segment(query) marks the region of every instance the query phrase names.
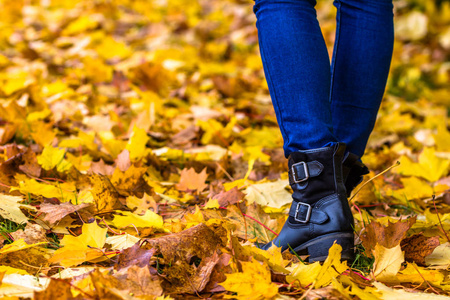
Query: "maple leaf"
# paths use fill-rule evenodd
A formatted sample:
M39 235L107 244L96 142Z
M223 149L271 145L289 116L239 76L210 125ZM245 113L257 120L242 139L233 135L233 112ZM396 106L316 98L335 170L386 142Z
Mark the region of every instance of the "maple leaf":
M374 248L372 249L372 253L375 259L374 264L374 275L376 279L381 281L388 280L396 275L400 269L401 265L404 261L404 254L401 249L400 245L390 248L386 248L380 245L381 244L376 244Z
M5 219L10 220L14 222L19 224L28 222L28 218L24 215L20 208L22 207L31 210L36 210L36 208L32 206L18 203L24 200L22 196L13 196L2 194L0 194L0 200L2 204L0 208L0 215Z
M85 203L83 203L78 205L74 205L70 203L62 203L57 205L48 203L44 203L40 205L40 209L39 211L43 213L47 213L43 220L53 224L60 220L66 216L81 209L89 206L91 204Z
M393 170L399 173L405 175L421 177L431 182L435 182L447 174L450 166L450 160L437 157L433 148L425 148L419 156L417 164L413 162L405 156L400 157L400 166Z
M89 261L103 260L106 259L105 254L101 251L106 241L106 235L107 229L99 227L95 222L88 224L84 224L82 228L82 234L76 237L68 235L64 236L61 242L62 248L56 250L49 262L52 263L59 263L66 267L78 265L84 262Z
M400 221L393 223L389 221L386 227L375 221L372 221L367 227L361 238L363 244L365 249L374 249L377 243L378 244L386 248L392 248L397 246L406 236L407 232L415 222L417 218L410 218L404 222Z
M163 229L163 221L162 217L155 213L149 210L147 210L143 216L140 216L130 212L122 211L119 213L122 215L115 215L114 220L107 222L109 223L117 228L125 228L134 226L138 228L150 228L162 231Z
M278 294L278 286L271 281L270 271L267 265L256 260L253 259L248 262L241 262L242 266L242 272L230 274L226 274L226 280L219 285L223 286L228 291L235 292L240 299L270 299L274 297Z
M209 186L205 183L205 182L208 176L206 172L206 168L203 169L200 173L196 173L195 169L191 168L189 169L184 169L181 171L180 180L178 184L176 186L179 190L186 191L192 191L197 190L195 191L200 192Z

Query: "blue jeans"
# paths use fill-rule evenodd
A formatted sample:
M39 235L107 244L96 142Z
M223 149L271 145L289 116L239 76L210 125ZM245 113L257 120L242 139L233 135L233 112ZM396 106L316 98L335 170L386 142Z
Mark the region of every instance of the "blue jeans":
M392 0L335 0L334 5L337 9L336 37L331 65L326 46L316 15L314 0L256 0L253 10L256 15L260 50L265 74L277 119L284 141L284 151L287 158L292 151L313 149L339 142L347 143L347 150L361 157L364 152L369 136L373 128L384 91L391 61L394 37L393 28L393 7Z

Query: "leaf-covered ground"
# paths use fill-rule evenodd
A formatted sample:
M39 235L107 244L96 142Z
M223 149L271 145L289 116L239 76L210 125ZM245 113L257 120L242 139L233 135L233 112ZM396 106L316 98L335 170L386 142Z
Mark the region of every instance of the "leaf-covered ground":
M266 252L252 246L254 241L270 241L283 225L290 199L282 141L271 104L259 54L252 1L233 0L76 0L17 0L0 2L0 240L0 295L14 299L32 297L39 299L175 299L193 298L288 299L294 298L441 299L450 294L450 175L450 136L448 117L450 102L450 3L446 1L395 0L396 42L387 92L363 161L373 170L350 200L355 219L357 257L354 263L340 262L340 246L333 246L325 263L303 264L303 258L273 248ZM334 10L330 1L318 1L318 17L331 52L333 40Z

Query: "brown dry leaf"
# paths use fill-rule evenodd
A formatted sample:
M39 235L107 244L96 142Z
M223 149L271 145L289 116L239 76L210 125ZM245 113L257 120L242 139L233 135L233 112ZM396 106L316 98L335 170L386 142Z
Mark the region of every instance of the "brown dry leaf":
M15 239L13 240L21 239L23 238L27 244L33 244L43 242L47 242L46 231L45 229L40 226L36 224L27 223L25 230L18 230L14 232L11 233L11 236Z
M214 196L213 199L217 199L219 204L219 206L224 207L235 204L244 199L245 195L245 194L239 191L237 187L234 187L234 188L228 191L223 191L220 193Z
M436 247L440 245L439 238L438 236L432 237L426 237L422 234L417 234L410 237L403 239L400 244L402 249L405 253L405 260L411 262L416 262L417 264L425 266L425 257L429 255L433 252Z
M136 244L129 248L122 250L119 256L118 261L115 267L118 270L132 266L137 266L141 268L148 266L151 258L156 251L153 249L148 250L140 248L140 242L136 243Z
M181 171L180 180L178 184L176 184L177 189L181 190L182 191L195 191L200 192L204 190L208 186L205 182L208 176L206 172L206 168L203 169L200 173L196 173L195 169L193 168L189 168L191 169L184 169Z
M232 269L230 266L230 261L232 257L229 253L224 253L220 255L216 265L215 266L211 275L209 283L206 286L204 290L206 292L222 292L226 290L219 284L227 279L225 274L232 274Z
M39 292L35 292L33 298L36 300L46 300L50 299L55 300L68 300L75 299L72 294L71 289L70 279L57 279L51 278L49 284L45 290Z
M40 210L38 210L42 213L46 213L46 215L43 220L48 222L51 224L53 224L57 222L66 216L83 208L90 206L91 204L87 203L83 203L78 205L74 205L69 202L65 202L57 205L56 204L44 203L40 205Z
M397 246L406 235L406 233L416 221L415 217L407 219L406 221L399 221L395 223L388 222L388 226L386 227L376 221L372 221L366 228L365 232L362 234L361 238L363 245L366 250L370 252L369 248L370 249L374 249L377 243L382 246L389 249Z
M194 293L202 291L208 282L214 267L219 261L218 249L225 246L227 240L226 231L221 225L210 228L202 223L184 231L174 234L154 239L147 240L146 248L154 248L157 250L156 254L161 254L163 258L159 259L159 264L166 266L162 272L167 275L167 280L162 283L164 290L170 293Z
M48 260L49 256L48 252L44 249L39 247L31 247L31 248L0 254L0 266L7 266L19 269L22 269L26 271L30 274L36 274L38 270L44 267L48 267Z
M150 296L160 296L163 294L163 290L161 286L161 281L157 275L152 275L148 267L140 267L136 265L133 265L128 268L114 275L115 278L119 279L120 284L119 284L118 288L125 291L130 294L139 298L143 297L147 298L154 299L155 298Z
M27 150L23 154L22 158L23 164L19 166L19 169L23 172L31 176L38 177L40 176L42 168L41 167L38 163L36 154L33 152L31 148L27 148Z
M112 175L114 172L115 168L112 166L107 164L102 160L100 160L100 161L92 163L90 168L89 171L90 174L108 175Z

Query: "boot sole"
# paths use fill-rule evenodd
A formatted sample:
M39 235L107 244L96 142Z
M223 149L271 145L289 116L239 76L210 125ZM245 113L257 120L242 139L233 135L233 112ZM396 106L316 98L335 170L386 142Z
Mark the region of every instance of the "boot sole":
M341 260L345 260L350 262L353 262L355 256L354 251L354 233L331 233L333 234L324 235L313 239L293 249L296 254L303 255L309 255L308 262L323 261L328 257L328 252L334 243L339 244L342 248L341 256Z

